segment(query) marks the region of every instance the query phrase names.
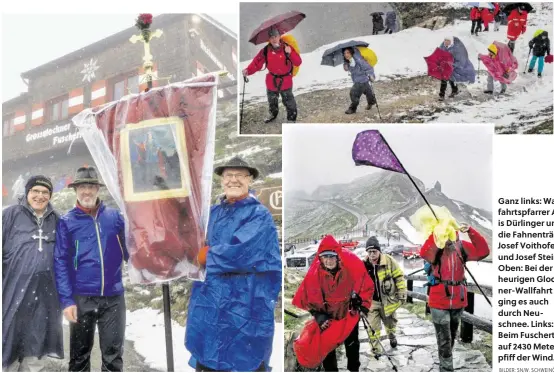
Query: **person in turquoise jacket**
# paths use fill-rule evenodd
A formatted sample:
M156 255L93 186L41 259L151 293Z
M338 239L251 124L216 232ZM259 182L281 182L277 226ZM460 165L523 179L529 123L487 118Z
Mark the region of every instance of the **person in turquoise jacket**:
M192 354L189 364L198 371L269 371L274 334L274 312L281 286L282 268L277 231L271 213L249 191L250 184L259 175L258 171L236 156L226 164L215 169L215 173L221 177L224 194L219 203L211 208L208 226L206 247L201 249L198 257L200 265L206 265L206 281L194 283L189 305L184 347Z

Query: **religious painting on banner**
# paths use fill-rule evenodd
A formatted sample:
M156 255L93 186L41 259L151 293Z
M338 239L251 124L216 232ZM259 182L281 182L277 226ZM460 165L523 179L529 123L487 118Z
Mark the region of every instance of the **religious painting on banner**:
M79 129L110 193L125 216L127 245L130 253L129 272L132 283L148 283L161 282L185 276L191 279L201 280L205 279L205 270L198 265L197 256L199 249L205 245L205 234L209 215L215 141L215 116L218 78L217 74L209 74L183 82L154 88L141 94L125 96L118 101L83 111L72 119Z
M190 192L190 178L186 164L186 146L183 121L177 117L148 120L138 123L134 126L126 128L121 131L121 141L123 172L123 181L126 201L136 201L175 197L187 197ZM181 163L178 154L183 154L185 158Z

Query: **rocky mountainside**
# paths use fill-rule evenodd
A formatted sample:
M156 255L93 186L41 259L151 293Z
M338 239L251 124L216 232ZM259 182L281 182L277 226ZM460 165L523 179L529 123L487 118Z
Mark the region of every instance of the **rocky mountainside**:
M286 230L287 238L318 237L322 234L333 231L327 230L328 220L341 221L333 226L337 231L344 231L356 227L356 222L346 216L368 219L367 224L371 230L393 230L400 231L403 238L410 240L408 236L397 223L404 218L408 221L418 208L422 207L425 203L406 175L385 171L380 171L357 179L347 184L338 184L318 187L312 194L309 199L299 199L294 196L286 199ZM434 187L424 192L425 197L431 204L447 207L458 222L467 222L481 231L490 243L492 239L492 212L452 199L442 192L440 182L436 182ZM425 185L414 176L414 180L421 190L425 190ZM335 206L343 206L342 212L337 216L333 215L334 211L342 209ZM330 210L329 204L325 202L333 202L334 209Z

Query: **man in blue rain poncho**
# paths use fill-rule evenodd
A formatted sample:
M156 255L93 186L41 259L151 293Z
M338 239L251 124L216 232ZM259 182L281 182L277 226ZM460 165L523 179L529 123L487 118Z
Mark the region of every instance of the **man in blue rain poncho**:
M192 355L189 364L198 371L268 371L272 349L274 330L274 310L281 287L282 269L277 231L271 213L249 191L249 186L260 172L236 156L226 164L215 168L215 173L221 177L224 194L219 204L212 207L208 226L206 247L200 250L198 262L206 267L206 281L194 283L190 300L186 330L185 345Z
M451 94L448 96L451 98L455 96L459 93L459 88L457 84L462 82L473 83L475 82L475 68L469 59L467 51L464 45L459 38L447 36L441 44L439 48L450 53L454 57L453 72L449 81L441 79L441 83L439 97L439 101L443 101L446 93L447 83L449 82L452 90Z

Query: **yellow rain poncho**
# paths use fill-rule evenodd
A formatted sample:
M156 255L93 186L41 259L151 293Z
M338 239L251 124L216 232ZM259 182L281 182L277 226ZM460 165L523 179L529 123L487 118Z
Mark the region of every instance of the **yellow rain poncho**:
M458 224L447 208L443 206L439 206L431 205L439 220L437 220L427 205L425 205L414 213L410 218L410 220L415 229L425 238L432 234L433 234L435 245L442 250L448 240L456 241L456 232L461 228Z

